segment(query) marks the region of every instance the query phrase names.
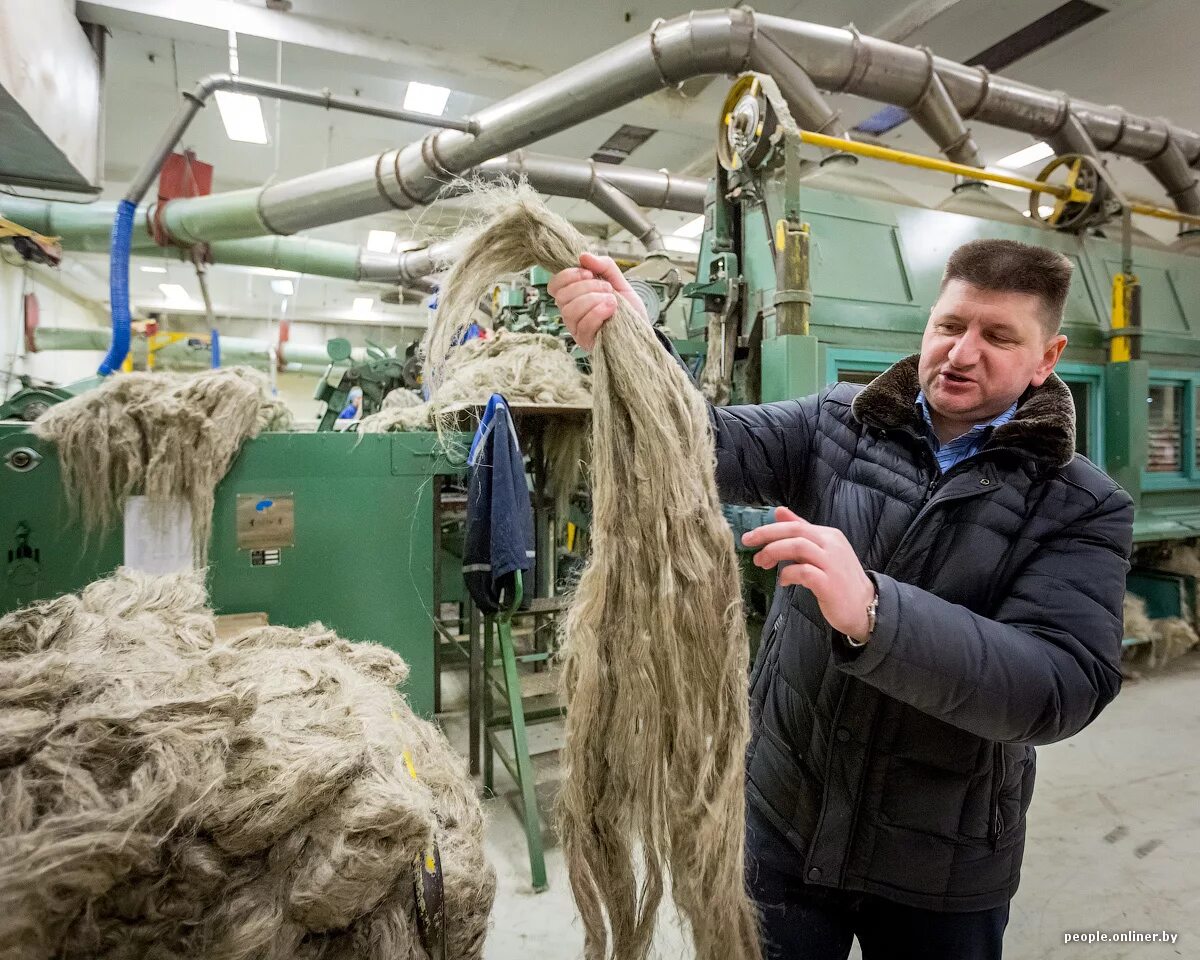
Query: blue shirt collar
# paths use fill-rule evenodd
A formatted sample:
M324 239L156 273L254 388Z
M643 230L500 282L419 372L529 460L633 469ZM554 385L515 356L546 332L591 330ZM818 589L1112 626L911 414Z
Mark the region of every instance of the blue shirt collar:
M990 431L1009 422L1015 414L1017 409L1017 402L1013 401L1009 408L998 415L989 422L976 424L961 437L976 437L986 431ZM920 412L924 424L926 428L928 438L934 447L935 451L941 446L934 431L929 406L923 391L918 391L915 403Z

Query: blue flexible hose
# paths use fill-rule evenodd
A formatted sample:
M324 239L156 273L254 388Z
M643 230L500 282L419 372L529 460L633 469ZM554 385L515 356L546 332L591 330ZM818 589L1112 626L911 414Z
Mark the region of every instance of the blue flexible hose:
M120 369L129 351L131 331L131 317L129 301L129 262L134 219L137 205L132 200L124 199L118 203L111 236L110 271L110 292L112 327L112 336L108 351L97 371L102 376L108 376Z

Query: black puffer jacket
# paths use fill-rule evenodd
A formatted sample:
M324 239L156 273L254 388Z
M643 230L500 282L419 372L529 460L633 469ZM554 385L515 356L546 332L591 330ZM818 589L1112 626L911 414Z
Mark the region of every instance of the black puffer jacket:
M1074 414L1070 392L1056 376L1025 394L1012 421L994 430L981 453L941 474L920 429L916 356L895 365L865 388L840 383L812 398L760 406L713 409L722 498L746 504L785 504L812 522L842 529L867 569L875 573L880 597L877 628L867 647L855 651L826 623L812 594L799 586L777 589L751 679L752 736L747 759L748 802L791 843L805 879L814 884L872 893L917 907L946 911L982 910L1007 902L1017 887L1034 776L1034 746L1067 738L1087 725L1119 691L1124 584L1132 538L1132 500L1106 474L1074 451Z

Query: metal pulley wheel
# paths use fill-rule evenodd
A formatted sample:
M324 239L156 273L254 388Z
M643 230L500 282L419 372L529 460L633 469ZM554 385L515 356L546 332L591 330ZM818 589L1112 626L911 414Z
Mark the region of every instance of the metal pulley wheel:
M717 136L717 155L722 168L732 171L745 167L755 168L768 156L772 147L771 137L777 126L776 116L762 88L761 82L757 76L746 75L739 78L730 89L722 107Z
M1041 190L1030 191L1029 212L1031 219L1062 231L1076 231L1105 222L1111 215L1108 202L1109 191L1095 159L1081 154L1064 154L1054 158L1038 174L1037 179L1053 186L1065 187L1069 190L1090 193L1090 198L1080 199L1073 196L1059 197ZM1049 214L1043 215L1041 199L1043 195L1053 198L1053 206Z
M631 287L644 306L651 323L657 323L663 308L663 304L655 288L649 283L643 280L634 278L628 281Z

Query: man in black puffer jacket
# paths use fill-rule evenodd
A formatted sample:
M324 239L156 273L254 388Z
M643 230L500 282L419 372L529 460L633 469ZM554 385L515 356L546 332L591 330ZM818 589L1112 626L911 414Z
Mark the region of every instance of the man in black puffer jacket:
M1068 738L1092 721L1121 688L1122 601L1132 537L1132 500L1106 474L1074 451L1074 412L1070 392L1052 371L1067 341L1059 332L1071 273L1071 261L1056 252L1005 240L967 243L952 254L918 354L897 363L865 388L842 383L804 400L712 410L720 494L735 503L778 505L775 521L745 535L760 567L779 567L778 586L751 678L752 737L747 754L747 883L761 910L765 953L770 958L844 960L856 935L865 959L992 960L1000 956L1010 900L1017 888L1034 777L1034 746ZM584 256L580 268L557 274L550 287L576 340L587 349L620 295L639 305L611 260Z

